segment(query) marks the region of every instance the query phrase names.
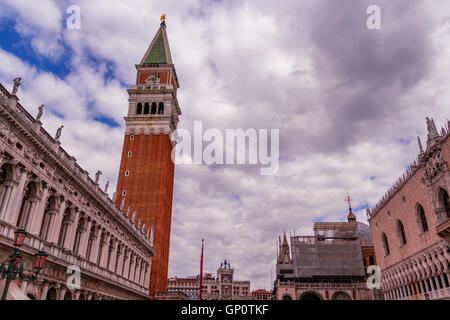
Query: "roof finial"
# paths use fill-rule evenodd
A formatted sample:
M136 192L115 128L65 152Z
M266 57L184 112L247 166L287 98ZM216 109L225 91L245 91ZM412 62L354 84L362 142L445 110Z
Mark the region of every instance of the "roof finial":
M347 195L345 199L346 203L347 202L349 206L349 212L352 212L351 201L352 203L353 199L351 199L349 193L347 193Z
M348 192L345 200L348 204L349 208L349 213L347 217L348 222L354 222L356 221L356 217L353 213L352 210L351 203L353 200L350 196Z
M160 21L161 19L161 26L165 26L166 15L164 12L161 16Z
M424 153L424 150L419 136L417 137L419 146L419 150L421 154Z

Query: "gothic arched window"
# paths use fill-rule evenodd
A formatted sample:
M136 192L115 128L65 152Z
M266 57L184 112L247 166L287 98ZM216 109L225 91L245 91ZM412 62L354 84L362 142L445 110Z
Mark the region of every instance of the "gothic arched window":
M418 203L417 208L417 219L421 233L428 231L428 226L426 217L424 209L422 205Z
M149 114L150 107L148 102L146 102L145 105L144 110L144 114Z
M407 242L406 236L403 223L399 220L397 222L397 230L399 238L401 245L402 246L406 244Z
M136 115L137 113L138 115L142 114L142 108L143 110L142 105L142 104L140 101L137 105Z
M165 103L161 102L159 103L158 114L164 114L164 104Z
M387 237L385 233L383 231L382 236L382 240L385 253L385 256L389 255L390 253L389 245Z
M157 112L157 106L156 102L153 102L152 105L151 110L151 114L156 114Z
M439 202L439 206L441 210L444 210L447 219L450 218L450 203L449 196L447 192L447 191L442 188L439 191L438 198Z

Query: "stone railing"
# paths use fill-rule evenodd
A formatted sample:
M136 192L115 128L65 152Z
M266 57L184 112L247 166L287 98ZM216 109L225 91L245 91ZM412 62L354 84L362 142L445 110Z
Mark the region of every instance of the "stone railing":
M52 260L56 263L64 265L74 265L80 267L81 270L87 273L92 273L94 277L98 276L104 278L105 281L119 286L143 295L148 296L149 288L136 283L100 266L89 261L79 256L74 255L73 253L54 244L49 243L32 234L28 234L24 244L24 249L29 248L36 250L40 250L44 248L48 255L48 261ZM14 238L14 232L18 229L3 221L0 221L0 237L6 238L12 242Z
M313 289L317 288L330 289L347 289L351 290L362 289L366 289L367 287L365 282L343 283L326 283L322 282L318 283L301 283L290 281L279 281L277 286L284 287L292 287L294 286L299 289Z
M159 90L170 89L174 89L174 87L173 85L163 84L148 84L144 85L135 85L131 86L131 88L132 90L145 89Z

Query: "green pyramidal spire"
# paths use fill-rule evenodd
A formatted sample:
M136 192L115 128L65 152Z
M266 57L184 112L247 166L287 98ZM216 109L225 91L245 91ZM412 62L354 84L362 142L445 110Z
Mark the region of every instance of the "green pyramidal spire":
M144 62L144 63L155 64L166 64L168 63L166 53L163 34L161 29L159 33L159 34Z

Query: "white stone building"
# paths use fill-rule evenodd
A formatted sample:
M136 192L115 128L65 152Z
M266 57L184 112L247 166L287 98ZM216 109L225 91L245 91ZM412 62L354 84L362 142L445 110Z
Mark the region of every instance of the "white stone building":
M217 277L215 277L211 274L204 274L202 281L202 300L251 300L252 298L250 291L250 281L237 281L233 278L234 274L234 270L229 263L225 260L221 265L217 271ZM168 292L170 293L181 292L187 295L190 300L199 300L199 276L190 277L182 278L169 278L168 285Z
M149 299L150 268L154 251L152 240L153 230L143 230L123 212L123 208L119 209L103 190L99 187L98 182L101 172L97 172L95 182L61 146L59 140L61 127L53 138L42 126L40 120L43 110L41 106L35 119L18 103L17 93L21 80L17 78L11 94L0 83L0 261L6 260L13 251L12 241L17 227L24 227L29 234L21 251L26 271L31 272L33 254L43 247L48 254L47 263L39 275L38 280L27 284L19 279L11 285L9 298L20 297L34 299L66 300L75 299ZM81 285L79 289L69 290L66 283L71 274L67 272L69 266L78 266L81 271ZM3 280L0 284L0 290L3 291Z

